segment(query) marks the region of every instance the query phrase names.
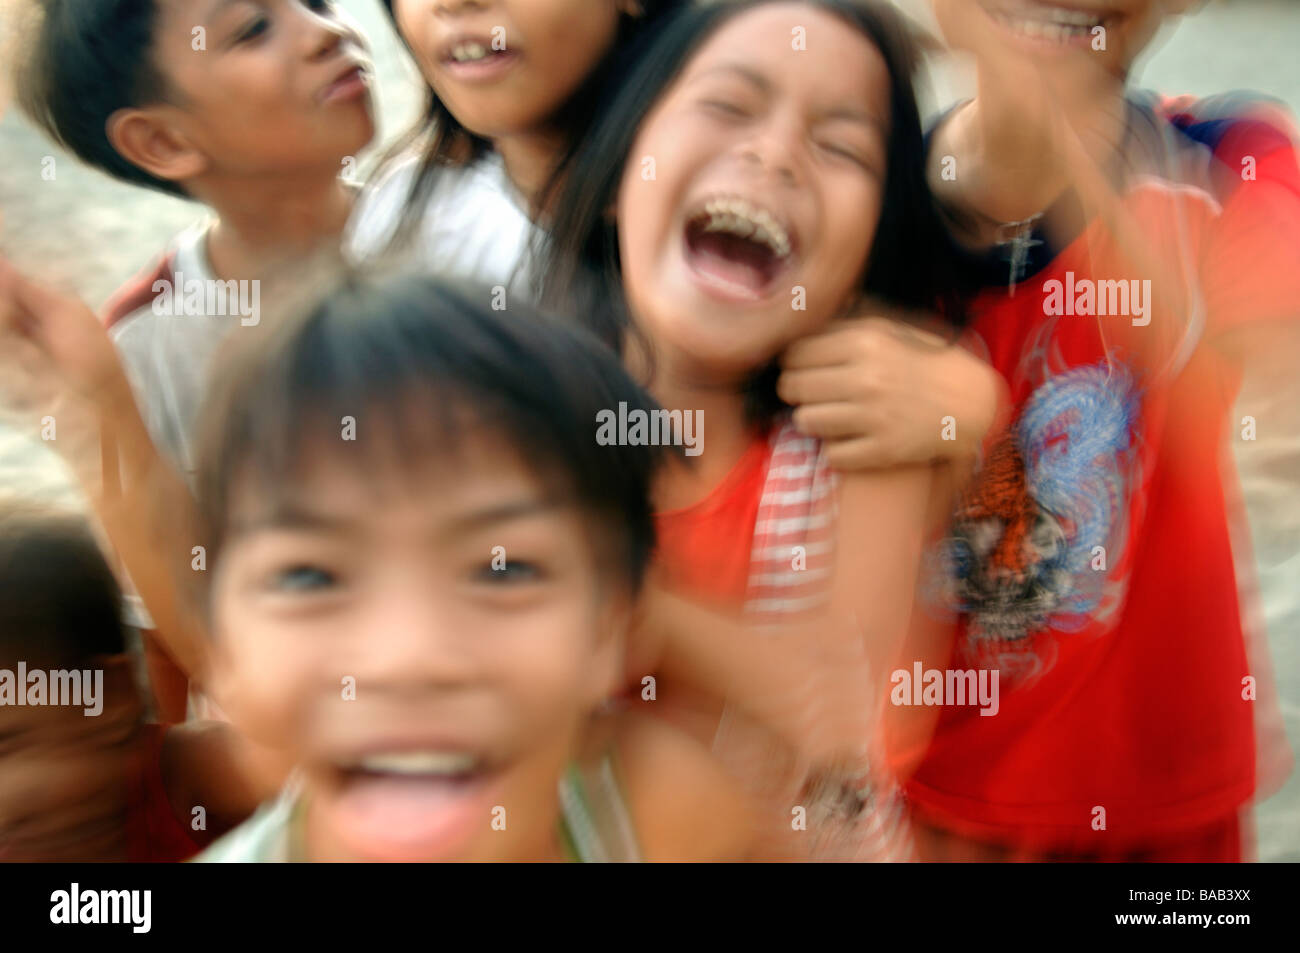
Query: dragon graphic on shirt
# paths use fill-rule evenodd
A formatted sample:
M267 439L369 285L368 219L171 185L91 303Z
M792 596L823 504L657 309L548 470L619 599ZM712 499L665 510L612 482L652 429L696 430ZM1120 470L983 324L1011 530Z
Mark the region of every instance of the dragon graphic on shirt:
M1122 600L1123 580L1117 572L1127 538L1129 493L1133 483L1136 392L1131 374L1121 364L1104 362L1051 375L1025 402L1017 422L1000 439L958 507L950 533L935 554L943 603L968 617L966 653L1004 669L1031 674L1048 664L1032 636L1042 631L1075 632L1110 619Z

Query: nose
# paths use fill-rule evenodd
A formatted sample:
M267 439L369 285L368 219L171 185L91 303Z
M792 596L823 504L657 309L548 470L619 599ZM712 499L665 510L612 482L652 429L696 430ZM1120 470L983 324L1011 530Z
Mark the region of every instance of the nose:
M746 163L786 185L796 185L800 178L800 152L802 148L802 129L794 122L775 113L763 123L754 128L752 134L740 147L740 158Z
M490 6L490 0L432 0L431 5L436 16L452 17L483 10Z
M331 9L321 12L299 7L306 18L303 31L303 44L307 58L314 61L327 59L334 55L346 39L352 39L360 43L356 30L337 10Z
M452 692L476 684L481 675L472 635L447 607L447 600L441 598L426 585L408 585L386 586L384 593L377 593L357 622L352 663L356 671L343 673L356 675L357 689L395 695L435 691Z

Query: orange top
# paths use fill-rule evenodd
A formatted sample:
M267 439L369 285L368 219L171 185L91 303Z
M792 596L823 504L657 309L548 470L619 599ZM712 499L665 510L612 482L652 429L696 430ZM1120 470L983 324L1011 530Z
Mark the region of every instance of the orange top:
M658 538L657 562L671 588L695 599L729 608L740 609L744 604L749 578L754 531L771 450L768 434L759 433L729 473L705 498L690 506L655 515Z

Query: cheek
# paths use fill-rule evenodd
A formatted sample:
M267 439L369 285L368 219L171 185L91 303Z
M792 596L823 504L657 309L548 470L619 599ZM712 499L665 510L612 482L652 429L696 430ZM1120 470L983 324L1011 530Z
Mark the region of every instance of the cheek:
M280 625L251 610L230 596L218 602L213 618L214 644L213 687L216 701L241 728L257 740L282 747L293 737L293 727L310 705L314 665L309 648Z
M865 185L858 183L848 183L828 193L824 248L830 251L817 255L819 273L816 279L820 288L825 289L825 301L841 305L855 294L873 247L880 216L882 198L878 184Z
M553 735L558 729L572 724L585 713L588 702L596 690L596 655L599 638L594 614L584 605L570 604L551 608L528 619L503 620L496 665L496 681L505 687L520 727L534 736Z

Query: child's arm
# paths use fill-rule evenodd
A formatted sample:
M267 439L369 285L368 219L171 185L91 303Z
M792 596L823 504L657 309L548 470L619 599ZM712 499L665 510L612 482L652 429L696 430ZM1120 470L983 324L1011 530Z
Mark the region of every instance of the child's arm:
M976 97L951 111L931 133L926 172L931 189L949 216L953 236L975 248L987 248L1005 238L1005 226L1024 221L1042 212L1074 182L1077 147L1094 157L1112 154L1118 147L1126 117L1122 83L1091 57L1075 56L1059 70L1039 65L995 33L975 31L959 39L960 53L973 54L976 78Z
M652 862L703 862L751 860L759 835L759 814L754 804L742 793L735 782L696 739L658 719L631 714L618 714L613 731L629 813L644 860Z
M629 683L636 684L648 672L657 672L662 681L680 683L733 704L777 733L805 763L827 763L864 753L880 728L879 704L888 684L888 674L911 647L907 634L912 624L913 593L931 504L933 468L909 467L850 474L842 486L836 536L836 559L830 608L782 626L757 631L743 620L699 605L652 584L645 596L641 627L627 672Z
M0 259L0 333L13 333L34 345L49 365L46 374L60 380L67 391L89 401L98 417L106 461L70 460L121 560L155 622L161 640L179 665L194 678L203 671L205 641L201 619L178 584L189 572L196 525L195 505L181 477L156 449L141 418L114 347L92 312L80 300L34 284ZM121 483L111 462L114 455L120 462Z

